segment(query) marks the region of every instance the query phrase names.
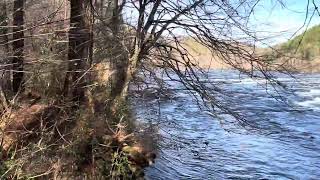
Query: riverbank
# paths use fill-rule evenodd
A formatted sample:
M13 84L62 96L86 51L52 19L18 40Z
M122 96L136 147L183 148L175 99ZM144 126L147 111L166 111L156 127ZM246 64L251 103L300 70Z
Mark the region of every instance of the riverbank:
M136 133L133 119L131 115L129 107L125 103L119 104L117 114L111 115L106 113L103 108L99 111L96 105L101 104L96 101L89 104L78 105L68 101L55 101L47 102L39 100L35 101L34 97L30 94L20 95L19 103L6 112L2 112L0 121L1 139L0 179L17 179L22 178L31 179L35 178L56 179L82 179L86 178L91 179L138 179L144 177L143 169L153 163L156 153L146 150L141 142L143 139Z

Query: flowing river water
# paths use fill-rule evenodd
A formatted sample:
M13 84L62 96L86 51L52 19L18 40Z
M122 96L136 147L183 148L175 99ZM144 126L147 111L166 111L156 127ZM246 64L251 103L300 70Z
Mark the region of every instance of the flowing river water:
M210 72L209 80L219 84L233 102L230 106L260 127L263 131L247 131L238 126L235 130L228 131L229 127L222 124L216 119L201 111L195 102L187 92L182 90L176 91L171 100L161 100L161 97L151 98L138 98L134 100L137 118L144 121L148 121L156 127L159 138L157 142L158 146L158 157L155 164L145 170L147 179L254 179L320 179L320 74L297 74L295 79L281 76L279 78L292 92L283 95L285 100L279 100L279 94L272 90L266 90L263 81L255 81L245 77L239 77L238 73L230 71ZM172 83L172 87L177 89L182 88L180 84Z

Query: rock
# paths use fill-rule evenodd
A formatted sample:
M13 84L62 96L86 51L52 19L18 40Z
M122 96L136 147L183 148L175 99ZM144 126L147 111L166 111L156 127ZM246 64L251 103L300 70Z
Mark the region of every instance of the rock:
M156 157L156 154L151 152L147 152L143 151L143 149L139 147L133 146L124 146L122 150L123 151L127 153L128 153L129 157L129 161L133 162L134 164L143 168L149 166L153 164Z

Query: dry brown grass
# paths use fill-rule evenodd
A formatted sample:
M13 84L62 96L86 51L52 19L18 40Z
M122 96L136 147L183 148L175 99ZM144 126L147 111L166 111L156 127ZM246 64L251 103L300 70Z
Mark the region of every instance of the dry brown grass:
M133 163L133 159L129 159L130 153L123 151L123 147L136 145L134 134L130 133L128 126L128 119L112 120L108 118L104 111L97 111L104 108L99 108L93 111L85 104L76 109L73 104L60 102L55 104L45 104L37 103L33 105L21 104L11 111L3 114L0 127L4 140L1 146L4 151L0 160L0 164L5 168L0 169L1 174L0 179L38 178L47 179L111 179L109 178L118 179L124 176L124 172L127 177L141 177L142 169L142 164ZM142 148L139 152L141 158L146 160L146 153L142 153ZM126 169L123 171L119 169Z

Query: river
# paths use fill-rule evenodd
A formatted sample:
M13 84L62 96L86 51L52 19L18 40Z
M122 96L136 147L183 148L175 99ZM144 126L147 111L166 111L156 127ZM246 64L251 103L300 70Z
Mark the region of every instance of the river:
M264 80L253 80L234 71L216 71L209 73L209 80L219 85L228 95L232 108L244 116L257 126L261 127L261 131L246 130L238 126L232 127L219 122L219 120L200 110L195 102L186 91L179 90L174 93L174 98L161 100L161 97L151 98L145 98L139 97L134 100L137 118L150 123L157 127L158 147L158 155L155 164L145 170L147 179L162 179L167 180L174 179L298 179L320 179L320 74L296 74L294 78L279 75L278 79L290 89L290 93L282 94L270 88L266 89ZM182 88L180 84L172 83L174 89ZM281 94L285 99L278 100Z

